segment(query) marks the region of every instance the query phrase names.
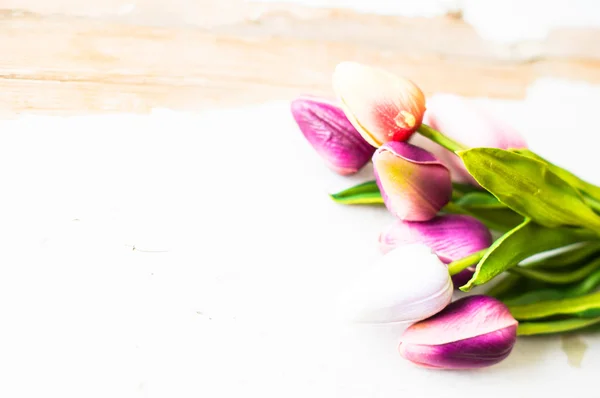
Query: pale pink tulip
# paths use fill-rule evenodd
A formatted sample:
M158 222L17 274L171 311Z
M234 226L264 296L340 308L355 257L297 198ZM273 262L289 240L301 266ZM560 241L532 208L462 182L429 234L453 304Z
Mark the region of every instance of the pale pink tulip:
M424 116L423 122L436 130L469 148L482 147L490 147L503 149L518 148L527 148L527 143L517 130L485 109L475 104L473 100L450 94L436 94L427 100L427 110ZM456 155L428 139L415 133L410 142L431 152L450 169L454 181L472 183L476 185L475 180L468 174L461 161Z

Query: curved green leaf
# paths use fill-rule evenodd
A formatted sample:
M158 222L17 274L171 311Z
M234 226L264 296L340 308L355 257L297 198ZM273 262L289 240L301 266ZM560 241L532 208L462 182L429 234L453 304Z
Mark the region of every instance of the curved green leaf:
M507 305L511 306L531 304L537 302L551 300L557 300L570 297L575 297L584 295L590 293L600 285L600 270L596 270L596 271L583 280L578 283L568 287L558 287L550 289L548 288L529 291L517 297L501 300Z
M518 225L523 222L523 216L517 213L498 200L497 198L489 193L480 191L481 192L471 192L464 195L454 202L466 210L472 215L486 223L489 228L502 232L509 231Z
M570 226L579 226L600 231L600 217L589 207L585 204L579 192L568 183L551 171L548 164L517 153L495 148L475 148L457 152L470 174L476 179L478 183L493 194L502 202L521 215L547 227Z
M552 163L528 149L511 149L510 151L547 164L551 171L582 193L585 193L598 200L600 200L600 187L587 182L578 177L572 173Z
M474 274L470 281L459 289L468 291L475 286L481 285L488 282L496 276L513 267L525 259L535 254L554 249L578 242L592 239L596 236L589 231L583 229L569 228L546 228L531 221L527 220L495 241L478 265Z
M524 320L539 319L559 315L574 315L582 317L595 317L600 316L600 292L596 292L591 294L575 297L565 298L557 300L551 300L522 305L518 305L508 306L509 310L514 317L519 320Z
M489 208L507 208L507 206L499 201L496 197L489 193L481 191L474 192L470 192L465 194L455 202L462 206L468 206L477 207L477 206Z
M335 202L343 204L359 205L364 204L384 204L384 202L379 189L375 181L367 181L369 182L362 183L355 186L331 195L330 196Z
M573 285L550 288L534 289L519 296L501 300L507 305L522 305L549 300L557 300L565 298L581 296L588 294L600 286L600 270L596 270L596 271L583 280ZM510 275L518 278L518 275Z
M537 269L539 268L544 269L565 268L584 263L586 261L600 253L600 242L587 242L585 243L571 248L558 254L525 264L523 264L524 267L532 269Z
M600 258L597 259L582 267L575 270L563 272L556 272L534 269L530 269L523 267L515 267L509 270L509 271L525 277L553 284L568 284L580 281L580 280L584 279L596 270L600 268Z
M485 193L485 191L480 187L475 186L470 184L454 182L452 183L453 187L453 191L462 195L464 195L473 192L481 192Z
M485 209L465 207L459 205L454 202L449 202L441 211L445 213L459 214L468 215L477 219L483 223L489 229L503 233L509 231L522 222L523 218L512 210L506 207L503 209L493 209L489 210ZM513 217L502 214L506 212L511 212ZM515 222L514 216L518 217L518 221Z
M529 322L519 323L517 330L517 335L521 336L532 335L547 334L562 333L585 328L592 325L600 323L600 317L596 318L588 319L578 319L578 318L546 322Z
M514 289L518 287L520 282L523 278L518 275L514 274L508 274L507 272L501 280L489 289L485 291L485 295L501 299L507 295L509 295Z

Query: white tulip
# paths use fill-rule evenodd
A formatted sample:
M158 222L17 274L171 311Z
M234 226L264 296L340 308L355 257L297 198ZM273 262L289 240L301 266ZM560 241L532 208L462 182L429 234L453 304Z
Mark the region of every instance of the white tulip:
M338 304L339 315L344 320L359 323L382 324L387 323L413 323L427 318L437 313L446 307L452 299L453 287L446 265L426 246L417 244L399 246L385 254L377 264L358 276L339 297Z

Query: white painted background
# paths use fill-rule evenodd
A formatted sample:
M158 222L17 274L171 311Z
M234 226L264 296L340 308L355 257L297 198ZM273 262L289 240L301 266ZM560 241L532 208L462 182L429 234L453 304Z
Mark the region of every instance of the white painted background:
M588 348L579 369L569 364L559 338L519 339L513 354L499 366L476 372L437 372L415 368L396 354L397 330L340 328L333 321L333 299L346 278L371 265L378 257L376 234L393 218L382 209L345 207L332 203L325 193L370 177L368 171L350 180L330 174L301 137L288 113L287 103L273 103L255 107L191 114L157 110L150 116L27 117L0 121L0 184L4 192L0 209L0 314L0 396L123 397L396 397L400 395L459 397L467 391L495 396L525 397L531 391L575 392L593 380L600 365L600 336L581 336ZM487 104L526 133L534 149L598 182L596 105L600 100L600 90L546 82L532 90L525 103L495 102Z

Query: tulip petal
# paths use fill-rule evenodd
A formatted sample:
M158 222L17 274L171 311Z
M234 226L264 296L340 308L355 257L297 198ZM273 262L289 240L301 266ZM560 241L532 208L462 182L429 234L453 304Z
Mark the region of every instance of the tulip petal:
M369 162L374 152L375 148L364 140L347 118L340 107L324 99L311 97L301 97L291 102L291 112L302 133L313 148L325 161L331 169L342 175L354 174Z
M513 325L486 334L458 341L440 345L400 344L399 349L401 355L405 358L418 365L430 368L449 369L471 369L489 366L498 363L507 357L511 352L515 342L517 325Z
M373 161L376 180L387 208L391 212L402 220L413 221L427 221L434 217L440 209L449 202L452 192L452 186L448 169L437 160L433 155L422 149L406 143L396 142L389 142L378 149L373 156Z
M478 251L488 248L492 243L492 235L485 225L473 217L464 215L448 214L447 215L437 216L429 221L419 222L397 220L387 229L380 234L379 241L381 251L385 253L400 245L419 243L428 246L443 262L448 263L468 256ZM466 284L471 278L475 270L474 268L468 268L452 276L453 284L458 287Z
M430 318L412 325L402 335L399 349L400 355L418 365L432 368L449 369L468 369L489 366L499 362L509 355L515 343L518 323L512 316L505 305L501 302L491 297L485 296L471 296L456 301L448 306L442 311Z
M420 125L425 111L425 97L421 90L411 81L394 75L382 69L351 62L343 62L337 65L333 75L333 87L348 118L368 142L377 147L389 141L406 141Z
M362 273L349 284L339 298L338 307L342 319L356 323L368 323L372 324L391 323L409 323L424 319L440 311L451 301L453 286L445 265L427 247L420 245L406 245L391 251L382 257L379 263Z
M458 300L452 303L441 312L430 318L413 325L404 332L401 343L423 345L438 345L450 343L490 333L517 325L517 321L512 316L507 307L501 302L489 296L475 295Z
M420 222L396 220L388 229L381 233L379 240L381 250L385 253L400 245L416 243L421 243L431 248L443 262L448 263L465 257L490 246L492 242L491 234L484 224L475 218L466 215L448 214L446 215L438 216L428 221Z
M515 148L527 148L527 143L517 130L470 100L456 95L448 94L435 94L427 100L427 110L424 115L423 122L446 135L468 147L488 147L504 149ZM465 169L460 160L454 154L420 135L414 135L410 142L431 152L450 169L453 180L477 184Z

